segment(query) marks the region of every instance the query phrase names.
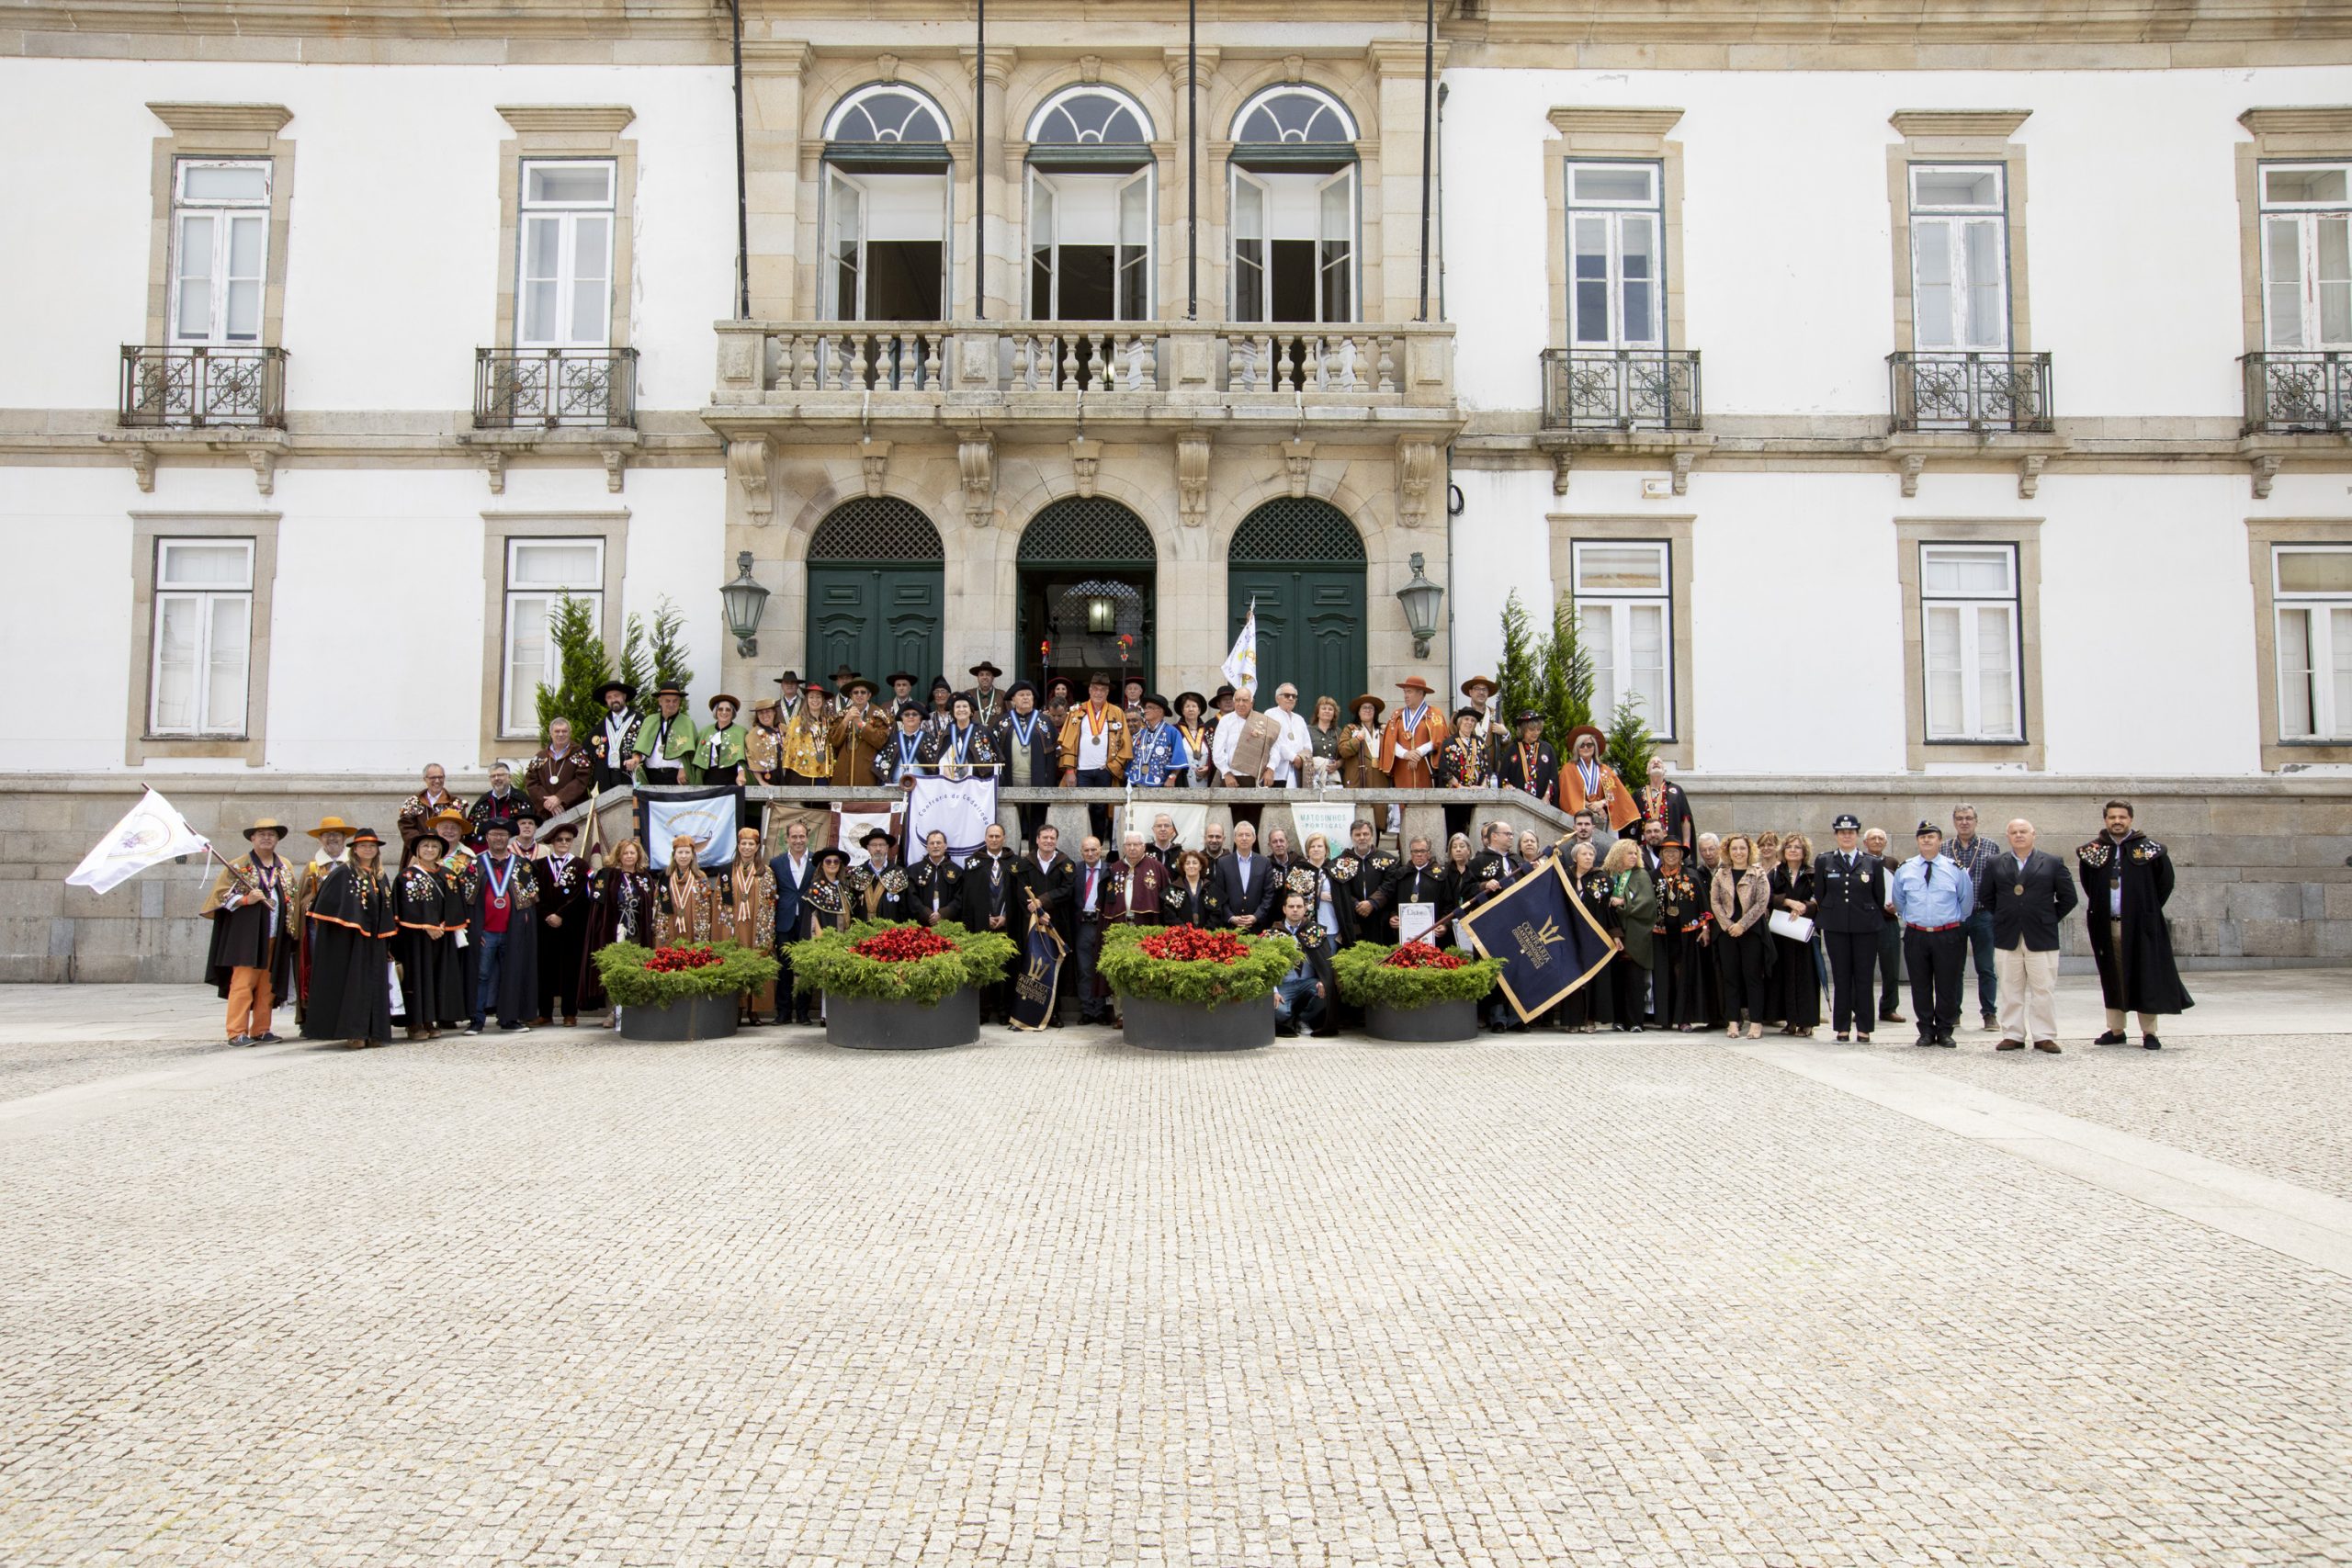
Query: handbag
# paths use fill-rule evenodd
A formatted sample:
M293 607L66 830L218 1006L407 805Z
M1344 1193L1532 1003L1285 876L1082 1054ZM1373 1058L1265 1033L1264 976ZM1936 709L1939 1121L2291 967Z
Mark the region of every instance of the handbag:
M1769 929L1773 934L1799 943L1810 942L1815 925L1812 919L1782 909L1771 911L1768 920Z

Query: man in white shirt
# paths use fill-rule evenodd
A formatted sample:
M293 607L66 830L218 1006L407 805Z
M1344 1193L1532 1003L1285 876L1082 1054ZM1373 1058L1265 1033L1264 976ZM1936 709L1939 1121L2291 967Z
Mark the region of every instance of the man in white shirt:
M1276 689L1276 709L1270 715L1283 726L1283 733L1272 759L1279 784L1284 787L1295 787L1305 782L1299 776L1300 767L1313 757L1312 738L1306 719L1296 711L1299 694L1295 684L1285 682Z

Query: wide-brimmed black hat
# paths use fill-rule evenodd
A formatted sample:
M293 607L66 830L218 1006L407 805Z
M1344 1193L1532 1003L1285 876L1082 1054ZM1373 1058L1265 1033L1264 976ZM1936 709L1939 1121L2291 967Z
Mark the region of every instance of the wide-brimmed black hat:
M910 713L921 718L926 716L927 711L922 704L910 698L897 703L894 717L902 717Z
M992 678L1001 677L1003 671L989 660L983 660L967 670L968 674L977 677L984 673Z
M1175 699L1176 705L1170 712L1181 714L1184 703L1188 699L1198 705L1204 713L1211 705L1209 700L1197 691L1187 690L1180 693Z
M920 677L910 672L900 671L889 674L884 678L886 683L894 685L900 681L905 681L910 686L920 685Z
M838 847L829 847L819 852L815 858L820 863L830 861L845 865L849 857L844 850Z
M578 829L576 823L566 821L553 824L548 828L545 837L550 841L577 835Z
M1140 705L1148 708L1156 707L1165 715L1173 712L1164 695L1148 692L1140 700Z
M786 669L775 678L775 683L780 685L788 684L798 685L802 683L799 676L794 670Z
M593 695L601 702L608 693L617 691L623 695L625 702L634 702L637 696L637 689L625 681L614 679L604 682L594 689Z
M1212 705L1216 701L1238 695L1237 689L1229 684L1221 684L1213 694L1210 700Z
M854 690L863 689L872 695L879 690L874 680L852 672L846 680L839 682L840 694L846 695Z
M879 839L887 844L892 841L892 837L887 829L877 826L869 829L858 841L862 848Z
M933 678L928 689L930 694L944 691L953 694L954 690L951 682L942 674Z
M1544 716L1532 710L1522 711L1517 717L1515 723L1520 726L1533 723L1540 724L1544 722Z
M372 842L380 846L385 840L373 828L362 827L356 829L351 836L350 842L354 845L365 842ZM438 839L432 840L438 844Z

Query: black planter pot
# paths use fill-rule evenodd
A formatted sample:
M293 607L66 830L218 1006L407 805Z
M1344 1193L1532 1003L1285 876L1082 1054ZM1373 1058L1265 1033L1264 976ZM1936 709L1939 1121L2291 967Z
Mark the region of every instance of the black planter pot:
M979 1037L978 991L967 985L932 1006L912 1002L827 996L825 1004L827 1041L833 1045L860 1050L923 1050L974 1043Z
M676 1042L718 1038L733 1034L737 1030L741 1004L740 997L694 998L659 1006L634 1005L623 1007L620 1033L624 1039L655 1042Z
M1159 1050L1229 1051L1271 1045L1274 1038L1275 1016L1272 995L1254 1000L1211 1007L1122 996L1120 1005L1125 1042L1138 1047Z
M1411 1010L1375 1005L1366 1009L1366 1030L1374 1039L1400 1043L1429 1043L1467 1041L1477 1035L1477 1001L1448 999Z

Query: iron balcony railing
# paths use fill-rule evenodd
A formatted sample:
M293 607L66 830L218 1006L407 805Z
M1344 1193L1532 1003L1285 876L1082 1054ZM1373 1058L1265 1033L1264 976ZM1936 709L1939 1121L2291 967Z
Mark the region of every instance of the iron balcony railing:
M574 427L635 428L635 348L586 348L516 349L483 348L478 349L473 423L478 430Z
M1893 431L1897 432L2046 433L2052 430L2051 355L1984 352L1897 353L1888 355Z
M279 347L194 345L122 345L119 423L126 427L155 428L285 427L284 374L287 354Z
M2345 433L2347 429L2347 413L2352 413L2352 354L2326 351L2256 353L2242 356L2245 396L2244 434Z
M1699 352L1647 349L1591 350L1551 349L1543 352L1543 425L1546 430L1628 431L1696 431L1702 423Z

